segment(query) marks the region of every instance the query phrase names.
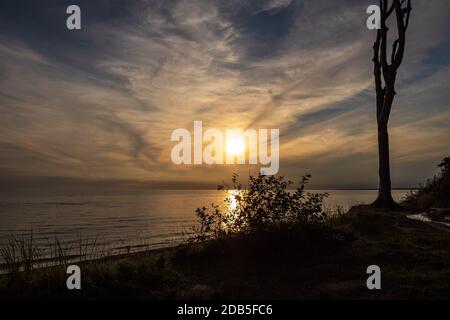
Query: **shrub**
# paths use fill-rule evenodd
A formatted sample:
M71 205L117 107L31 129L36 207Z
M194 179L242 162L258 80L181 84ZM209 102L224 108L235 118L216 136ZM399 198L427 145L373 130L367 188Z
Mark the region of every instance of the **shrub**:
M197 208L196 213L199 224L193 227L195 235L193 239L199 241L210 239L215 239L231 235L251 233L258 230L264 230L281 223L292 224L318 224L325 221L326 215L322 207L323 199L329 195L325 193L305 193L305 186L311 175L304 175L294 192L288 192L292 182L281 177L259 175L256 177L250 176L248 188L244 190L239 180L239 176L234 173L231 185L219 185L218 189L226 191L225 206L213 204L209 207Z
M421 186L418 190L409 192L402 203L415 207L426 209L433 207L450 207L450 157L448 157L443 159L438 166L440 169L440 173L427 181L425 185Z

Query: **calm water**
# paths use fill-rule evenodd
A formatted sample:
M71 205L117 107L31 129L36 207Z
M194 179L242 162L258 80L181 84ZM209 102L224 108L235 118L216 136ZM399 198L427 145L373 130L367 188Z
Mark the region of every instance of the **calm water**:
M172 245L184 240L188 237L192 226L196 221L195 216L195 209L204 205L207 206L211 203L222 203L225 196L224 191L206 190L150 190L134 193L91 195L82 194L60 195L48 195L4 196L0 197L0 245L4 244L10 235L20 235L32 231L34 239L38 245L46 246L56 237L65 244L79 243L79 237L96 241L96 246L118 251L123 250L128 250L127 246L131 246L135 250L143 247L150 248L158 248ZM326 201L326 205L330 207L340 205L346 208L356 204L369 203L375 199L377 191L371 190L329 190L330 196ZM393 197L398 200L404 195L406 191L393 191Z

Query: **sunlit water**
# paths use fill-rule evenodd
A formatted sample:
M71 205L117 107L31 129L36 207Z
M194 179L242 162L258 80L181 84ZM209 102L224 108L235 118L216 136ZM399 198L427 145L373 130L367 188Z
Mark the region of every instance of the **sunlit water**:
M20 235L32 231L35 243L39 246L48 246L56 236L64 245L76 244L80 237L84 239L88 238L96 242L96 246L116 253L141 249L158 248L169 246L185 241L189 236L193 226L196 222L195 209L202 206L207 206L213 203L222 204L226 193L222 191L210 190L147 190L149 191L106 194L34 195L4 195L0 197L0 246L4 244L11 235ZM333 208L338 205L347 208L353 205L372 202L375 198L378 191L370 190L327 190L330 195L324 204L328 207ZM394 191L393 196L397 201L404 195L406 191Z

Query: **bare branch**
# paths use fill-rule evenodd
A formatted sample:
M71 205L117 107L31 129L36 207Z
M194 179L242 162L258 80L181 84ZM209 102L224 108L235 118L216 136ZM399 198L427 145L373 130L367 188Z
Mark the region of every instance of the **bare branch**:
M388 76L388 65L386 53L387 51L387 36L388 28L386 25L386 10L388 2L388 0L383 0L383 8L381 11L381 54L380 52L381 65L384 79L386 80Z
M411 10L411 0L408 0L406 9L401 7L404 1L400 2L400 0L393 0L395 8L397 22L398 36L399 34L398 43L398 49L392 62L392 66L394 70L397 70L401 63L403 59L404 52L405 46L405 37L407 25L409 22L409 18Z
M393 46L392 52L391 55L391 64L393 63L395 59L395 55L397 54L397 49L399 41L399 39L398 39L394 41Z
M392 3L389 9L386 13L386 19L390 16L394 9L394 3Z
M405 16L406 14L405 25L405 32L408 27L409 23L410 14L412 10L411 4L411 0L408 0L407 7L406 6L406 11ZM403 0L402 3L403 5L403 2L406 0Z
M381 113L383 102L384 91L382 87L381 71L380 56L381 31L382 30L377 30L377 37L373 47L374 53L373 51L374 74L375 81L376 97L377 114L377 118L381 117Z

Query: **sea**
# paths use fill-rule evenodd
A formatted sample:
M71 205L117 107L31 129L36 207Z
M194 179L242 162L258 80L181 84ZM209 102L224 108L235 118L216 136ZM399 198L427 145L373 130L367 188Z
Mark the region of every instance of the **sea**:
M198 222L195 213L196 208L209 205L213 203L223 206L228 205L223 201L228 195L226 191L212 190L143 190L136 191L92 193L76 192L53 194L32 193L0 195L0 247L17 240L24 239L29 241L32 237L33 245L48 251L44 255L50 255L51 250L61 249L73 252L82 251L87 255L93 254L94 246L97 254L110 255L172 246L188 241L192 234L192 227ZM311 190L307 192L326 192L330 195L325 201L324 206L332 210L339 206L345 210L356 204L368 204L376 198L378 190ZM393 197L398 201L406 194L407 190L393 190Z

